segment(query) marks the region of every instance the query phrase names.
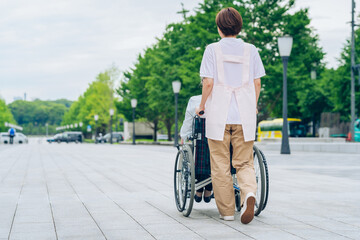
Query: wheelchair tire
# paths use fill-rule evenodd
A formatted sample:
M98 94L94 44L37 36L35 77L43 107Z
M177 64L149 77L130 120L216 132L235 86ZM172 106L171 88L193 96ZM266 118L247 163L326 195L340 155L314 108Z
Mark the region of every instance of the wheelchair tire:
M266 188L265 193L265 198L262 210L264 210L267 204L269 191L269 181L268 168L266 159L264 154L259 148L260 154L262 155L264 166L266 179L265 190Z
M264 204L265 200L266 184L265 167L264 169L263 157L261 154L259 149L254 145L253 147L254 153L254 166L256 178L257 185L257 189L255 207L255 216L259 215L263 209Z
M195 164L193 156L191 147L188 145L184 145L183 148L184 154L185 152L186 160L184 161L187 165L186 169L187 175L187 191L185 205L183 212L183 216L187 217L189 216L192 210L194 200L195 190Z
M182 178L181 174L182 172L182 162L183 154L184 154L182 150L179 150L177 154L175 162L174 177L174 193L176 206L179 212L182 212L184 208L184 199L182 198L183 194L182 193L183 189L181 189L182 185L180 178L181 180Z
M178 210L183 213L184 216L189 216L192 210L194 198L195 190L195 166L192 151L189 145L184 145L178 152L175 163L174 176L174 187L175 199L176 205Z

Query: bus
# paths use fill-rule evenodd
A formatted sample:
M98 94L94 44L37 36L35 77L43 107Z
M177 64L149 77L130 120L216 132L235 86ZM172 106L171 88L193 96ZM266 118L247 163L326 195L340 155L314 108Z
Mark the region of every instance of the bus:
M360 142L360 119L357 119L355 122L355 127L354 125L355 129L354 129L355 131L355 136L354 138L355 142Z
M283 118L275 118L277 119L270 120L266 120L259 122L258 126L257 141L261 141L265 139L280 139L282 138L282 134ZM306 137L307 128L306 127L301 121L301 119L293 118L288 118L288 133L290 137Z
M360 119L357 119L354 124L354 129L355 133L354 140L356 142L360 142ZM351 141L351 133L349 132L347 136L346 141Z

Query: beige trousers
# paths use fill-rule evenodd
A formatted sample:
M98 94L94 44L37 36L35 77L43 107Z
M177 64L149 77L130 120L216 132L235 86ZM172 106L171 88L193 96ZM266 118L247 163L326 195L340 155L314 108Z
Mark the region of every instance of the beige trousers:
M239 186L241 190L241 203L242 205L248 192L256 194L257 186L254 168L253 155L253 145L254 141L245 142L244 139L242 125L232 124L227 124L225 128L225 132L223 141L208 139L209 149L210 147L211 170L211 174L214 194L217 206L219 211L222 216L233 216L235 211L235 199L230 166L230 142L233 146L232 165L236 170L236 174Z

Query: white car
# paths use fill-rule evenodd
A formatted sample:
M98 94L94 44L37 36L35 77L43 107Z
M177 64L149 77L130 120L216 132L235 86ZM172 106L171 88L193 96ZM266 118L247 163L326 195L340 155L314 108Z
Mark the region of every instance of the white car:
M14 143L18 143L20 144L24 143L28 143L28 138L22 133L15 133L14 139ZM10 142L10 137L8 133L6 132L1 132L0 135L0 143L5 144L9 144Z

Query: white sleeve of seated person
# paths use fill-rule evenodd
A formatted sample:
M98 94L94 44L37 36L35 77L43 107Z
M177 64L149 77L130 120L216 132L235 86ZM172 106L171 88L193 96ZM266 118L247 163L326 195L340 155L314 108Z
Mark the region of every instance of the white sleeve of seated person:
M193 119L195 116L195 112L196 106L197 108L200 103L201 99L201 96L194 96L190 98L186 109L185 118L182 125L180 132L181 139L186 140L191 136L192 131L192 127Z

